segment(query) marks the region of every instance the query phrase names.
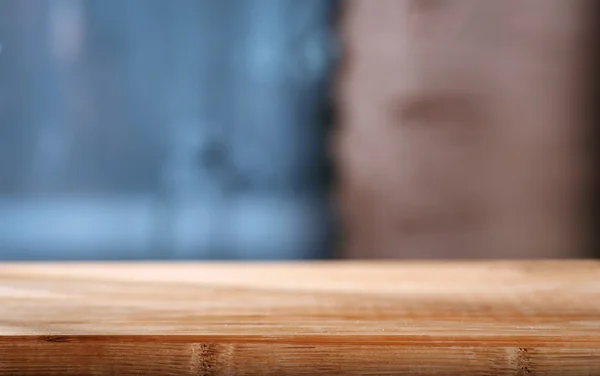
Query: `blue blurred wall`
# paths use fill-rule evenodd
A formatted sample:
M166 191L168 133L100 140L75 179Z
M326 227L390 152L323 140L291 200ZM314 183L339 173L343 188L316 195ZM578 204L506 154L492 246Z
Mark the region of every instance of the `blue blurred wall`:
M328 104L328 83L335 50L330 25L334 2L318 0L2 0L0 10L0 259L295 259L327 257L333 232L326 147L328 122L324 114Z

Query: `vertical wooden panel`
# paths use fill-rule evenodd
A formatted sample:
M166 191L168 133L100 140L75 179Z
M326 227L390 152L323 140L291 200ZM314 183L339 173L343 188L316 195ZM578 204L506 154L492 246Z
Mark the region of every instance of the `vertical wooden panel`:
M341 29L346 55L339 81L338 94L341 127L335 139L336 156L341 178L339 196L345 230L345 256L356 257L570 257L583 255L582 210L580 203L585 182L585 163L582 134L586 125L586 102L591 32L591 2L586 0L567 1L555 0L506 1L450 0L446 1L404 0L349 0L346 5Z

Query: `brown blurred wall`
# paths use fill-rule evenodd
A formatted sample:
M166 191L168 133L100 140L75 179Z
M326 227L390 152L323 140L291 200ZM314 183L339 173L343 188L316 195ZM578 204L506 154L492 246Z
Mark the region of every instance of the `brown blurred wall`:
M338 194L343 224L343 256L356 258L437 257L499 257L503 258L572 257L585 255L582 194L586 184L586 158L583 144L587 118L592 0L510 0L494 1L472 0L349 0L345 2L340 29L345 53L337 87L339 130L335 137L335 156L340 178Z

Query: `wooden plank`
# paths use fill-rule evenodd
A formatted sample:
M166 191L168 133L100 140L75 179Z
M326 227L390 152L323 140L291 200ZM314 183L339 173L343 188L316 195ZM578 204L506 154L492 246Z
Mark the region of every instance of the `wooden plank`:
M589 0L514 0L492 1L470 0L347 0L340 28L345 52L337 90L340 124L335 139L335 155L339 178L339 198L345 237L343 255L353 258L548 258L586 256L585 210L584 195L589 177L585 140L590 125L591 56L594 52L596 3Z
M0 375L103 375L108 374L205 375L400 374L433 375L600 375L600 261L579 261L365 262L261 263L236 264L220 263L80 263L0 264Z

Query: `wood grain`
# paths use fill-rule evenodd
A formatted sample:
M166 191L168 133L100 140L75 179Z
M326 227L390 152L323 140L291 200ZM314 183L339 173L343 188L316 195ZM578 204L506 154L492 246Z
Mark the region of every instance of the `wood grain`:
M600 375L600 261L394 262L345 262L236 264L216 263L0 264L0 375L142 375L302 375L325 374L501 375Z

